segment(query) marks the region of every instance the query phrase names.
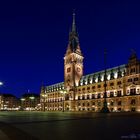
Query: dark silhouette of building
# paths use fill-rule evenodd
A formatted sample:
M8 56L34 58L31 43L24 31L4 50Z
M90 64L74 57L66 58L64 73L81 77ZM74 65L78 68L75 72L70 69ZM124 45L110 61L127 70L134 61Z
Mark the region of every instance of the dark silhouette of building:
M18 98L15 96L11 94L0 94L0 110L19 110L20 106L20 102Z
M25 95L24 93L20 99L21 103L21 110L39 110L40 98L41 97L37 94L33 93L25 93Z

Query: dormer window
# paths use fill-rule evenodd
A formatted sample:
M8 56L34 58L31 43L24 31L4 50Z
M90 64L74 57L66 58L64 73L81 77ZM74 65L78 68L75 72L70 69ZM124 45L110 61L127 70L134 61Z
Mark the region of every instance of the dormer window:
M114 74L113 70L111 70L110 79L110 80L114 79Z
M98 77L98 82L101 82L101 78L100 73Z
M122 71L121 73L120 68L118 68L118 78L121 78L122 76Z
M92 83L95 83L95 77L93 75L92 79Z

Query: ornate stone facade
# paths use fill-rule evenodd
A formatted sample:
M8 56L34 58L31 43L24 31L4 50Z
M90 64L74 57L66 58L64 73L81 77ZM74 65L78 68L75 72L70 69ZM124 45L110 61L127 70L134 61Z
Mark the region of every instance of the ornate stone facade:
M73 19L72 30L69 35L69 41L67 50L64 59L64 82L48 86L42 86L40 95L42 110L53 111L89 111L98 112L102 109L103 105L104 96L105 90L105 70L101 71L87 75L83 76L83 56L80 49L78 34L76 30L75 19L75 14L73 14ZM140 111L140 62L137 57L134 51L128 61L128 64L126 64L111 68L106 70L107 78L106 83L107 103L109 110L113 112L128 111Z

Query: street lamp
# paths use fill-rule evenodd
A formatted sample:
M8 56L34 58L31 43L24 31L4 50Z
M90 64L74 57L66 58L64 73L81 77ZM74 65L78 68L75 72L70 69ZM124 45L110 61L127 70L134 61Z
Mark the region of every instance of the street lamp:
M43 100L43 111L45 111L45 105L47 94L42 94Z
M21 110L25 110L22 108L24 108L24 104L23 106L25 99L26 98L21 98Z
M0 86L4 85L2 84L4 83L0 81Z
M30 98L30 109L31 111L32 109L31 108L34 107L34 104L31 103L35 103L31 101L34 101L35 97L33 96L32 96L28 98ZM31 105L32 105L32 106L31 107Z
M2 107L4 111L4 96L3 99L2 103L3 103L1 107L1 109ZM0 81L0 86L3 86L3 82Z

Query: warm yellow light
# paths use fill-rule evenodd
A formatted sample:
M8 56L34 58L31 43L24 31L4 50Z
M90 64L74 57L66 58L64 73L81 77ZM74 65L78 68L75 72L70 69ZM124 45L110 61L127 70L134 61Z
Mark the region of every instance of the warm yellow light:
M34 97L28 97L32 100L36 98Z

